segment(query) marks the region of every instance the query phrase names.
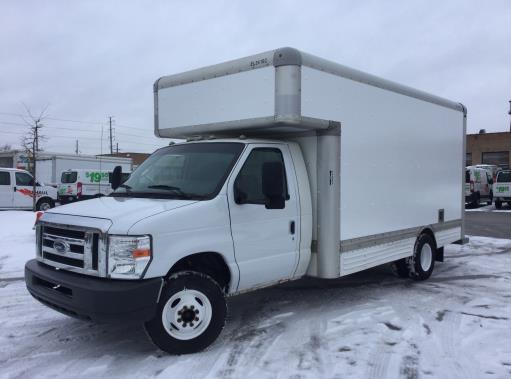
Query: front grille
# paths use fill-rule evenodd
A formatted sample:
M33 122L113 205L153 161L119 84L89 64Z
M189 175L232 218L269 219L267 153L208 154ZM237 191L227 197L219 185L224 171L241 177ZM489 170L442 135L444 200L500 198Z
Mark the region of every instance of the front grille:
M70 226L48 225L42 222L38 226L38 253L40 260L47 264L72 271L99 276L100 262L101 256L100 247L101 237L99 231Z

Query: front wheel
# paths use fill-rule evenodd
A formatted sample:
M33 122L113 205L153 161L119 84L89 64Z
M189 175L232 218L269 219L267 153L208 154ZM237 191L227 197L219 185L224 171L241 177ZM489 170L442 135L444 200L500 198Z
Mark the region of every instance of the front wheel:
M497 209L501 209L502 205L502 202L500 200L496 200L495 203L496 210Z
M169 278L162 292L155 317L151 320L145 323L145 329L155 345L166 352L173 354L186 354L198 352L204 349L214 342L224 327L227 310L224 295L219 285L210 276L196 272L189 271L177 273Z

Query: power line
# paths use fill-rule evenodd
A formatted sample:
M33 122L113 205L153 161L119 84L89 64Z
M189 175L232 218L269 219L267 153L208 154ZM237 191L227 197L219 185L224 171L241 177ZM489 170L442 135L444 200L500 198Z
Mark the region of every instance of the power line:
M69 122L85 124L92 125L96 125L100 126L105 124L104 122L96 121L87 121L70 119L66 118L50 117L46 117L47 120L50 120L62 122ZM121 124L116 124L117 126L127 128L141 130L145 131L152 130L149 128L145 128L132 126ZM23 116L22 114L7 112L0 112L0 115L6 115L22 117Z
M48 127L48 130L67 130L75 132L92 133L98 133L99 131L87 129L75 128L69 128L57 126L50 125L45 123L45 126ZM116 131L116 135L117 134L139 138L153 139L152 138L154 137L150 136L142 135L127 133L120 131ZM9 122L7 121L0 121L0 124L11 125L27 126L26 124Z

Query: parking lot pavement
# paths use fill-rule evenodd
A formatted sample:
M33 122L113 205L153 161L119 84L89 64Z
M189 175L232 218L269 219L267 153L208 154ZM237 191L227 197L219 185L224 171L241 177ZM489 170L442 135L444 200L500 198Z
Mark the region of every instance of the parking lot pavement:
M496 210L494 205L489 206L485 206L474 209L468 209L465 213L465 233L468 235L473 235L490 237L511 239L511 207L504 207L500 210Z

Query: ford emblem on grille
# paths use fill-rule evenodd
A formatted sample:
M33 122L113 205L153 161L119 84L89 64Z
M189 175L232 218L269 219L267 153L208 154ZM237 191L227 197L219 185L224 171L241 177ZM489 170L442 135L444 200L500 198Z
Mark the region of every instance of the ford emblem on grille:
M69 244L66 242L62 240L55 240L53 244L53 248L54 248L56 252L63 254L68 252L70 249Z

